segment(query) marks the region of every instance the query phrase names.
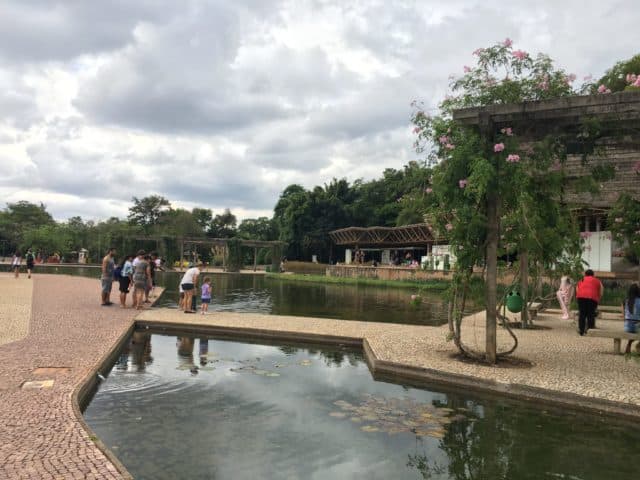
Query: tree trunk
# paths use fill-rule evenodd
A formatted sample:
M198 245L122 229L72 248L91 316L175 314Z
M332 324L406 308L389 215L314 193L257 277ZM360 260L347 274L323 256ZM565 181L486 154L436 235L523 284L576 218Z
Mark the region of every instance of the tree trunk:
M499 235L498 214L498 199L496 193L489 193L487 199L487 236L486 259L486 288L485 292L486 310L486 360L492 364L496 362L497 344L496 328L497 320L496 310L497 304L497 254Z
M528 260L528 252L524 250L520 252L520 293L523 299L523 308L521 312L521 320L522 328L529 328L528 307Z

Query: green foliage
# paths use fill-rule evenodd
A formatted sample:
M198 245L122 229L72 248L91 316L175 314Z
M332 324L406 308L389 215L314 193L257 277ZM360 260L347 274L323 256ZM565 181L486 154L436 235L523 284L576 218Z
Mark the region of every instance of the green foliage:
M227 259L226 264L228 272L235 272L240 271L244 264L243 249L239 238L234 237L228 240L227 245Z
M628 257L638 263L640 260L640 202L632 197L628 194L622 194L618 199L609 213L608 222L609 227L615 239L624 245ZM640 174L638 174L638 179L640 182Z
M640 75L640 53L627 60L616 63L611 69L607 70L603 76L595 83L590 85L591 93L596 93L599 86L603 85L608 88L611 92L630 91L640 91L640 87L634 87L627 82L627 74L633 74Z
M266 217L260 217L256 219L244 219L238 227L237 232L240 238L266 241L277 240L277 232L273 221Z
M237 233L236 231L237 219L227 207L223 213L215 216L211 222L208 233L210 237L219 238L229 238L234 237Z
M152 195L141 199L134 197L132 199L134 205L129 208L129 212L128 219L131 224L141 226L145 231L150 227L156 224L163 213L171 208L170 202L164 197L157 195Z

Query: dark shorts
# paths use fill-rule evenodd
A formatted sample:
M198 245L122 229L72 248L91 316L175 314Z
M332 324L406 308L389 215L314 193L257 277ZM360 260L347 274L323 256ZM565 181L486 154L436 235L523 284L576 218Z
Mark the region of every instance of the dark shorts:
M119 291L122 293L129 293L129 289L130 281L129 277L120 277L118 281L119 281Z
M18 270L19 272L20 266L21 265L12 265L12 270L14 271Z
M211 299L209 298L201 298L201 303L204 304L209 304L211 303Z
M192 291L195 287L193 283L185 283L181 285L184 292L188 292Z
M32 270L34 269L34 263L32 262L27 262L27 269Z

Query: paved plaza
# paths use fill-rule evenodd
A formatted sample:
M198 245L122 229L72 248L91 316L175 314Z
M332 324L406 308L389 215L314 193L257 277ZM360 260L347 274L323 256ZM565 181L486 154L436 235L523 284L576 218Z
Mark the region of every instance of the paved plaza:
M207 315L186 315L173 309L150 309L138 314L133 310L99 306L99 282L94 279L57 275L36 275L31 281L23 275L17 280L8 274L0 274L0 355L3 361L0 365L0 478L65 479L69 478L104 479L129 478L126 472L92 435L80 416L74 393L103 363L109 354L137 320L142 323L173 328L210 328L218 333L231 332L266 337L356 341L365 340L367 354L376 362L423 374L425 379L439 376L457 382L474 381L485 389L517 394L530 389L532 398L541 393L556 395L565 402L585 400L587 406L612 405L632 416L640 413L640 364L614 353L611 339L579 337L570 321L561 321L558 315L539 315L535 325L545 328L517 332L520 344L515 356L522 362L491 367L456 360L454 344L447 341L447 328L270 315L213 312ZM465 319L465 342L480 347L484 340L483 316L479 314ZM622 329L620 320L599 320L600 329ZM501 331L498 343L505 348L510 340Z

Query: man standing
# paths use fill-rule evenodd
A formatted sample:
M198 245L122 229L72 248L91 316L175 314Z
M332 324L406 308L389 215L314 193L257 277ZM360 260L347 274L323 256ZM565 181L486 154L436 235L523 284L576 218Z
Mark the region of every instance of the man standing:
M101 294L102 306L109 306L113 304L110 300L113 278L113 273L115 266L114 256L116 252L115 248L110 247L102 261L101 272L101 283L102 289Z
M28 248L27 252L25 256L27 268L28 278L31 278L31 274L34 267L35 257L33 253L31 248Z
M193 309L192 302L193 296L198 283L198 279L200 272L199 266L203 266L203 264L199 264L198 266L190 268L186 271L180 283L182 288L184 292L184 298L183 303L184 313L195 313L195 309Z
M579 334L583 335L591 328L595 328L595 313L599 302L603 293L603 285L594 275L593 270L589 269L585 271L585 277L577 283L576 296L579 312Z

